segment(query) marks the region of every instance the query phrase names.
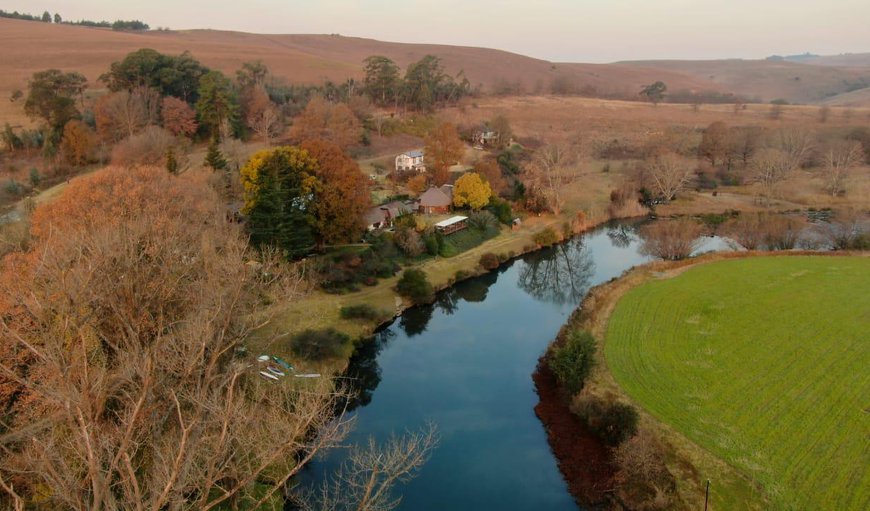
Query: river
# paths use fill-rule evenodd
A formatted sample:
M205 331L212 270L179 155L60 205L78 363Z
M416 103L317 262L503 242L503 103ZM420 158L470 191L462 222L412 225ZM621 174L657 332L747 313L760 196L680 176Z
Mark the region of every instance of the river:
M639 253L640 243L635 232L636 221L611 224L561 244L521 257L485 275L462 282L440 293L435 304L414 307L378 332L373 340L363 345L352 360L348 373L361 391L349 414L356 422L346 444L358 444L372 437L381 441L393 434L420 429L428 420L437 424L441 443L417 477L395 491L403 496L400 510L554 510L577 509L548 444L546 434L533 409L538 401L531 376L540 356L591 287L618 276L631 267L649 261ZM301 481L305 486L318 482L342 462L347 452L338 448L317 459L304 470ZM705 238L699 252L727 248L720 238Z

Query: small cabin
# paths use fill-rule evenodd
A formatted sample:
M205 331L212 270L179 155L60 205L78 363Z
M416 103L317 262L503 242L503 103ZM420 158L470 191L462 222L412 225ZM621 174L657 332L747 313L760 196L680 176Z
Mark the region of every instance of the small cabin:
M466 228L467 226L467 217L463 216L455 216L434 224L436 229L440 234L448 235Z
M424 154L423 150L415 150L397 155L395 162L395 167L396 171L414 171L421 172L425 171Z
M419 212L423 214L445 214L449 212L453 197L453 189L452 185L444 185L440 187L431 187L419 197Z

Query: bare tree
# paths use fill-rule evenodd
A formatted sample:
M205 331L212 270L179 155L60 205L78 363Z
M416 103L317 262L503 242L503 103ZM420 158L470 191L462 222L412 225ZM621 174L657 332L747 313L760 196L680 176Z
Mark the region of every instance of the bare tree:
M685 158L673 152L666 152L652 158L647 162L649 173L654 185L655 190L666 200L671 200L678 192L682 190L692 177L692 170L691 162Z
M126 137L131 137L149 125L157 123L160 97L156 91L147 87L139 87L131 92L123 91L110 93L100 98L95 105L94 112L97 130L103 140L116 141Z
M750 163L754 180L762 187L762 194L768 203L773 196L776 188L779 183L786 179L793 168L791 157L783 150L768 147L757 152L753 157Z
M226 219L218 198L198 175L171 176L161 168L115 169L97 172L73 182L61 198L36 210L34 222L39 224L34 250L11 259L0 277L0 388L13 387L14 393L0 392L9 398L0 439L0 507L15 507L39 497L47 508L85 510L207 510L226 505L280 503L285 483L321 448L336 444L344 424L333 420L336 397L330 380L265 382L241 348L263 319L254 320L260 292L292 299L301 281L274 257L266 257L259 268L245 264L250 255L241 232Z
M832 196L836 196L844 190L843 185L847 177L850 170L860 165L863 161L863 149L860 142L852 141L840 141L827 147L824 154L825 162L825 175L827 183L827 187Z
M528 181L532 188L536 188L542 191L547 200L549 208L556 214L560 213L564 205L564 196L562 188L574 180L578 173L578 162L579 158L576 150L564 144L554 144L539 149L535 154L529 169Z
M845 209L838 212L830 221L819 226L822 236L827 240L830 247L836 250L857 249L870 249L870 213L861 211L857 209Z
M641 228L639 233L642 240L641 253L669 260L677 260L689 257L696 247L702 231L701 225L689 219L683 218L676 220L667 220L657 221Z
M393 437L383 446L378 446L374 439L370 438L366 446L352 448L346 461L332 478L323 482L318 489L300 496L304 509L324 511L386 511L394 509L400 504L402 498L393 496L392 489L397 483L406 482L416 476L422 465L426 463L439 440L436 427L431 423L419 431L413 433L409 432L400 437Z
M266 145L271 145L272 138L276 135L281 127L281 120L280 113L277 106L271 101L267 93L263 90L258 88L252 91L247 106L247 110L245 118L247 125L263 140Z
M777 130L774 134L771 146L780 150L787 156L788 171L796 170L802 166L808 160L814 149L816 144L816 136L811 130L797 125Z

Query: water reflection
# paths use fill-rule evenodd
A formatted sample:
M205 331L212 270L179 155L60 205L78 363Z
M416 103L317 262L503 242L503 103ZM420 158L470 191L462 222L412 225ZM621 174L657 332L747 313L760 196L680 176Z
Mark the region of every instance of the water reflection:
M621 248L626 248L630 246L632 242L637 239L637 224L622 223L624 224L613 225L607 228L606 234L614 247Z
M385 328L376 333L371 341L360 344L350 361L348 369L345 375L346 383L349 387L350 397L346 404L346 411L350 412L357 408L367 406L371 402L375 390L381 382L381 369L378 363L378 357L382 351L396 336L396 331L390 328Z
M523 265L520 270L518 283L519 287L536 299L560 305L579 302L589 289L595 272L595 264L583 238L578 237L548 249L530 254L523 259Z

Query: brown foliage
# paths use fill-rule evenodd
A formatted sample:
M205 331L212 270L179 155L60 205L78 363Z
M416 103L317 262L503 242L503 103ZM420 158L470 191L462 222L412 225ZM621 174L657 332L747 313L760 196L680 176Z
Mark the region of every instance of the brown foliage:
M0 283L4 321L0 325L0 397L11 401L11 418L0 442L0 479L16 489L9 506L39 498L47 509L207 509L249 494L268 466L270 479L265 501L332 436L311 435L312 430L332 432L330 390L315 381L304 389L289 385L266 385L235 354L253 325L249 322L259 295L269 282L292 284L275 291L282 296L293 296L292 281L269 257L260 272L245 264L247 246L237 226L227 222L214 192L197 176L173 177L160 168L107 169L76 180L57 201L36 210L34 221L40 235L33 251L5 261ZM305 453L299 462L287 462L297 452ZM60 232L49 237L49 226ZM10 396L8 385L18 386Z
M681 218L682 219L656 221L641 228L640 233L643 243L640 251L644 254L667 260L677 260L687 258L694 250L703 227L692 219Z
M339 146L343 151L359 142L361 130L360 123L349 108L343 104L333 104L320 97L311 99L302 114L295 118L290 134L292 139L299 142L310 140L322 140L331 142Z
M450 123L442 123L433 130L425 140L425 160L427 168L432 170L434 185L439 186L449 183L450 179L449 171L451 166L459 162L464 152L464 145L460 139L456 126Z
M316 176L321 184L316 194L315 218L317 223L316 231L320 233L321 241L328 244L355 241L364 228L363 216L370 204L369 180L362 172L357 163L343 152L339 146L331 142L320 140L308 140L301 145L317 162Z
M507 184L502 174L501 168L495 158L485 158L476 163L474 167L474 171L482 176L489 184L492 190L495 194L499 195L506 191L507 187Z
M93 160L96 144L95 136L90 127L81 121L75 119L70 121L64 126L63 137L61 143L61 151L65 159L70 165L77 166L83 165Z
M665 449L655 434L642 427L636 435L619 446L614 452L614 460L618 468L616 478L620 500L629 505L630 509L648 510L671 509L676 489L675 479L664 463L664 455Z
M161 113L164 128L175 136L184 136L189 137L196 133L198 126L195 111L184 101L174 97L168 96L163 99Z
M648 160L647 165L649 176L653 184L653 188L664 200L669 201L686 186L693 176L692 172L693 168L689 160L673 152L664 152Z
M410 191L417 195L422 194L428 187L428 177L424 174L417 174L412 177L408 180L407 185Z
M167 151L178 143L175 138L168 130L155 126L149 126L143 131L118 143L112 150L111 161L113 165L164 165Z

